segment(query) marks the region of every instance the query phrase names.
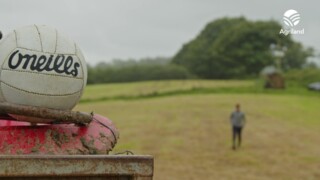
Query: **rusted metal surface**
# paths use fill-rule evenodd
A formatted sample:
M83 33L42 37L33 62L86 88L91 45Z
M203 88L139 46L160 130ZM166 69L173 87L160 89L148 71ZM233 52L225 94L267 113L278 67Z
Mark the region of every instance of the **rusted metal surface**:
M139 156L135 155L131 156L107 155L29 155L25 156L19 155L11 156L6 156L0 155L0 177L31 177L35 178L38 177L47 178L51 177L67 179L73 178L76 179L81 179L78 177L86 177L94 179L107 179L102 177L109 177L112 179L143 179L145 180L152 179L154 168L153 156Z
M90 123L92 120L92 116L89 114L84 113L76 111L59 110L46 108L42 107L37 107L22 105L15 104L4 102L0 102L0 113L3 114L10 114L19 115L17 116L16 116L18 120L27 121L35 123L48 123L52 122L71 123L76 123L83 124Z
M64 155L87 154L108 154L112 149L116 143L119 136L118 131L110 120L97 114L93 116L93 121L86 126L80 126L73 124L56 124L52 125L46 124L31 125L27 122L12 121L4 119L0 120L0 154L6 155L27 154Z

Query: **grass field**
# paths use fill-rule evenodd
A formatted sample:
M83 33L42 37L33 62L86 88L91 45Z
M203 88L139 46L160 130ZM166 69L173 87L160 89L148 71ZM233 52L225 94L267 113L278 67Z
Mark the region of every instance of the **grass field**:
M254 81L224 80L215 81L205 80L169 80L167 81L152 81L129 83L116 83L105 85L92 85L87 87L83 96L82 99L83 102L101 101L112 99L126 99L134 97L138 98L147 96L153 97L157 95L182 93L183 92L190 93L190 91L207 89L208 90L214 89L229 88L243 88L254 87Z
M308 93L304 95L292 93L256 93L246 92L238 93L234 92L224 93L220 91L212 93L192 93L148 98L124 99L104 99L100 97L126 96L124 97L139 96L142 92L146 93L172 91L177 92L198 86L211 89L218 88L231 88L236 89L255 85L251 81L227 81L184 81L152 82L117 84L93 86L88 86L83 98L92 98L100 101L84 101L77 106L78 111L93 111L111 118L120 131L120 139L113 152L119 152L125 150L130 150L137 154L150 154L155 156L155 180L206 179L291 179L320 179L320 116L319 105L320 95L313 93ZM228 116L237 102L241 103L246 114L248 123L244 130L244 139L243 146L237 151L231 150L231 134Z

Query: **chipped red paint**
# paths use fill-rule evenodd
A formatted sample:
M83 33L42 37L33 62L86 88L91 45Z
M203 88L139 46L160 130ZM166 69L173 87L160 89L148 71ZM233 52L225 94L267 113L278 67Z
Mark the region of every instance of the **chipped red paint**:
M99 115L93 115L94 120L86 126L80 126L73 124L44 124L30 125L30 123L26 122L13 121L8 118L0 120L0 154L7 155L23 154L64 155L87 154L108 154L116 143L119 136L118 132L111 120Z

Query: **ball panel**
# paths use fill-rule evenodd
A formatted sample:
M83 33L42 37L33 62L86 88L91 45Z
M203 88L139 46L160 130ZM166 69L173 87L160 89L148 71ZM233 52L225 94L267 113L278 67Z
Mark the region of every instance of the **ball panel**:
M74 54L72 55L76 54L75 49L75 43L63 34L58 32L57 35L57 36L56 53L59 54Z
M9 70L2 70L1 75L1 81L7 85L20 90L29 92L31 93L47 95L64 95L73 94L82 90L83 86L83 80L81 79L69 78L71 77L56 76L48 74L31 73L27 72L21 72Z
M37 26L38 30L39 31L42 44L42 48L43 52L54 53L56 48L56 37L57 31L53 28L47 26L41 25L42 26Z
M0 60L1 66L5 60L6 59L7 59L9 55L16 47L16 39L14 33L9 33L11 34L8 34L5 38L0 41Z
M55 109L72 109L78 101L78 100L80 96L80 92L71 95L65 96L50 96L34 94L21 91L1 83L1 89L5 97L7 102L15 103L17 104L33 106L44 107Z
M83 88L86 86L87 80L87 65L85 61L85 59L83 55L81 50L80 50L78 46L76 46L76 55L79 60L79 62L81 62L82 71L81 71L83 74L84 81Z
M16 38L14 33L10 33L4 37L5 38L0 41L0 65L2 66L4 61L8 58L8 56L12 50L16 48ZM0 102L4 102L5 100L5 99L1 91L0 92ZM1 74L0 76L0 82L1 80ZM1 73L1 68L0 70L0 75Z
M35 25L30 25L32 26L28 26L15 30L15 32L17 39L17 46L20 47L29 49L37 51L42 51L42 45L40 39L39 33Z

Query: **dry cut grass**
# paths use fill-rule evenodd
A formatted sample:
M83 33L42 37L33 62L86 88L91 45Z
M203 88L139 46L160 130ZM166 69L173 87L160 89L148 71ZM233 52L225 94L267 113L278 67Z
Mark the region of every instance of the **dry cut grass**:
M155 180L161 180L216 179L238 179L248 180L265 179L294 180L307 179L311 180L320 179L320 124L319 97L302 97L291 95L282 95L218 94L212 95L188 95L136 100L132 101L111 101L79 104L77 110L88 111L93 110L110 118L116 124L120 131L120 139L114 151L116 152L128 149L133 151L137 154L150 154L155 156ZM240 102L247 115L247 125L244 130L244 140L243 147L236 151L231 150L231 132L228 117L236 102Z

